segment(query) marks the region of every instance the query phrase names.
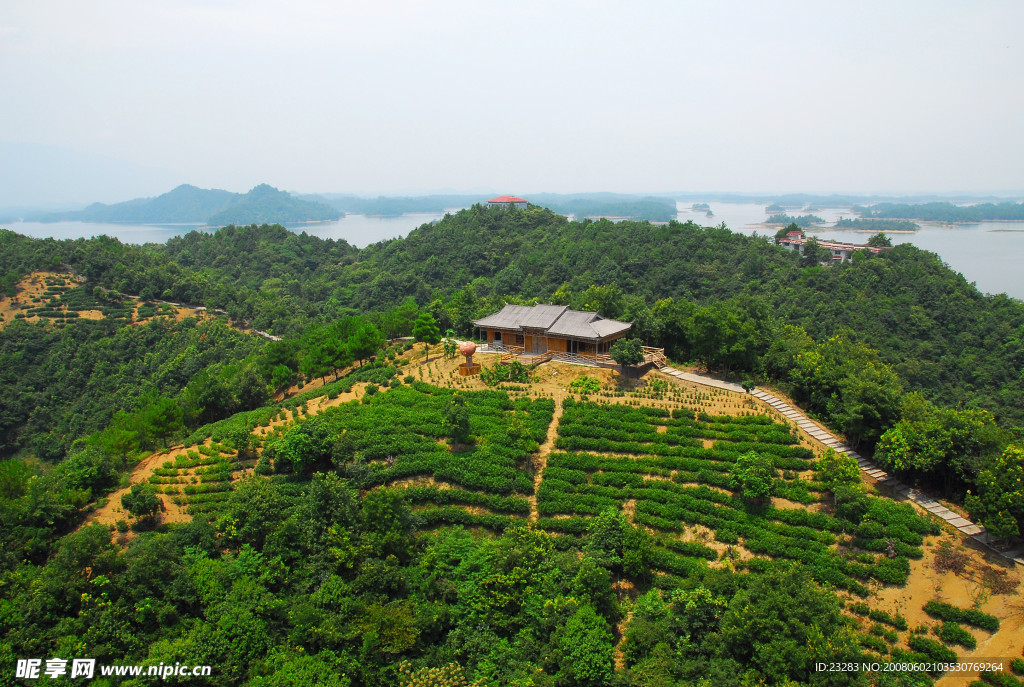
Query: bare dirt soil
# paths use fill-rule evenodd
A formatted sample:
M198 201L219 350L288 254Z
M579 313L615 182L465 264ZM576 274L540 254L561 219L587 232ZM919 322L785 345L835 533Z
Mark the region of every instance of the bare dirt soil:
M16 287L17 294L14 298L0 297L0 327L7 324L15 319L15 314L22 312L21 305L26 304L32 304L33 299L41 298L47 289L46 278L72 279L70 275L53 272L34 272L22 280ZM39 320L38 316L25 317L25 321L34 322Z

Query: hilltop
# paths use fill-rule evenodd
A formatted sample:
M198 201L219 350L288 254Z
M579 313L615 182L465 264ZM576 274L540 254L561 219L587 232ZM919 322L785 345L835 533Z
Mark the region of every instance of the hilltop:
M552 301L630 321L645 343L664 346L673 360L767 386L868 453L907 484L918 483L956 514L966 489L981 490L966 514L992 530L1021 523L1012 427L1020 411L1017 335L1024 321L1019 301L983 296L931 254L908 246L823 269L765 240L687 224L572 222L546 209L506 210L475 207L364 250L271 226L230 226L213 233L193 232L162 245L128 246L108 237L74 241L35 240L0 230L0 273L5 294L0 342L0 508L0 565L10 581L0 592L11 622L0 627L0 653L59 652L71 636L103 659L214 665L218 684L418 684L426 680L502 684L686 684L710 675L718 684L816 682L814 661L920 661L1020 654L1019 574L907 500L865 477L853 459L838 456L757 397L649 372L638 381L617 372L561 364L488 370L488 376L462 378L440 349L402 339L430 324L472 335L472 320L510 302ZM200 319L156 299L203 305L224 316ZM222 319L274 331L279 342L239 332ZM869 685L867 675L835 675L834 684ZM906 684L929 684L928 675L900 677Z

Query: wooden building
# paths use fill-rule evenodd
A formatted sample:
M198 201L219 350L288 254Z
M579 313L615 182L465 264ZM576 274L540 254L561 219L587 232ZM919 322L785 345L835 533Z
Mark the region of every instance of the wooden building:
M473 323L480 331L480 337L492 348L517 351L526 356L537 356L549 353L593 358L606 356L613 342L625 336L631 328L631 323L607 319L594 312L574 311L565 306L547 305L524 306L507 304L502 310Z

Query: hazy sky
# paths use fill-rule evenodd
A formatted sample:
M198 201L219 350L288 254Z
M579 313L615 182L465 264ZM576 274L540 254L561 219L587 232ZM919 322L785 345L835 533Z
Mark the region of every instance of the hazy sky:
M3 0L0 9L0 165L11 188L53 178L50 201L69 200L105 182L109 201L140 193L129 187L150 184L155 194L179 182L243 191L262 181L289 190L379 193L486 188L515 193L601 190L631 192L685 190L893 192L932 191L1020 191L1024 186L1024 2L1001 2L727 2L481 1L341 1ZM76 164L86 166L86 186L75 188ZM65 153L79 161L58 174ZM89 175L86 160L108 171Z

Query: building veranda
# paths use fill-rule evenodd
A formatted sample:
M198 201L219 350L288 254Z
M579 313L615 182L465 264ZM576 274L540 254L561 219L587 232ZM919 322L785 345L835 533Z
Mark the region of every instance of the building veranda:
M615 341L626 337L633 324L605 318L594 312L572 310L565 306L539 304L534 306L506 305L498 312L473 322L479 333L479 338L486 343L487 349L503 353L503 360L519 358L528 363L537 363L552 359L606 366L617 365L608 354ZM663 349L644 347L645 364L650 363L660 367L666 363Z

